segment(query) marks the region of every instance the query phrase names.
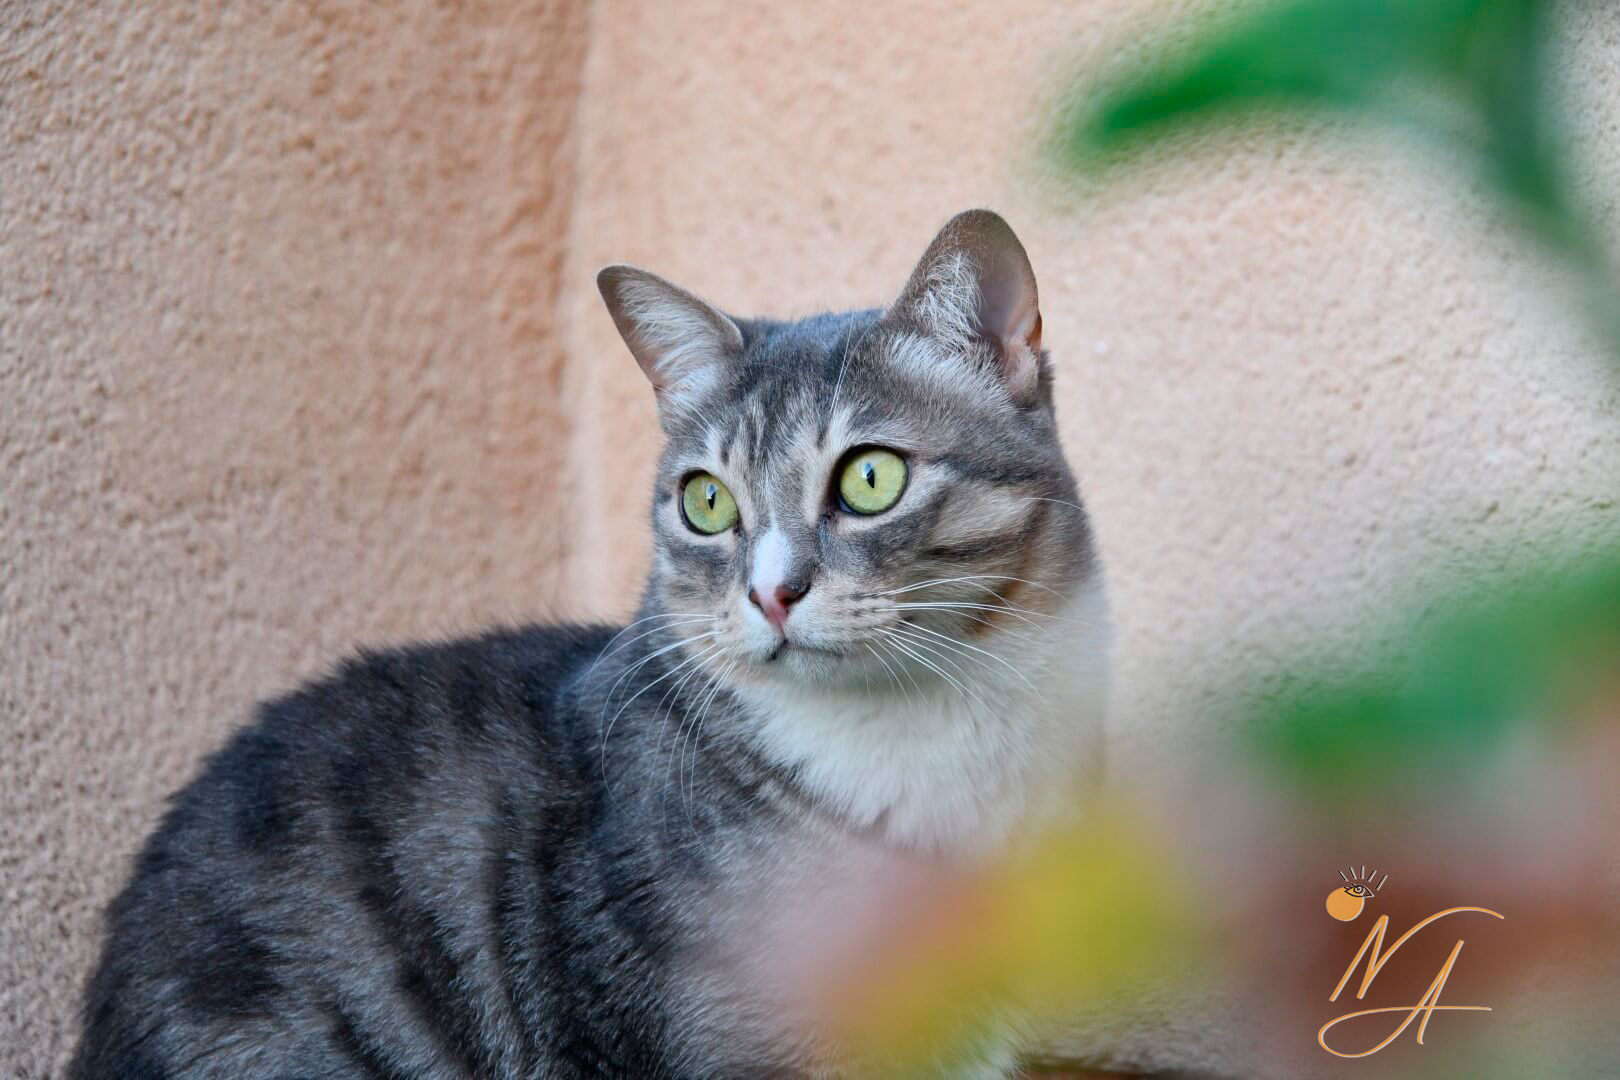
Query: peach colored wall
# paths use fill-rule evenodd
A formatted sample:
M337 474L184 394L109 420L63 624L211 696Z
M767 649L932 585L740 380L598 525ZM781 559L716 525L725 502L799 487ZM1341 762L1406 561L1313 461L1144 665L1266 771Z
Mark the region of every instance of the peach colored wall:
M656 440L649 395L594 297L594 268L619 259L648 265L742 313L787 314L888 300L941 220L969 204L998 207L1025 238L1041 281L1047 340L1058 362L1063 429L1099 528L1121 621L1119 731L1139 743L1169 742L1219 713L1209 692L1234 664L1276 665L1287 642L1331 656L1357 615L1415 576L1488 563L1536 538L1620 535L1620 395L1546 269L1518 248L1474 185L1383 140L1235 135L1079 198L1041 183L1031 158L1040 110L1061 70L1094 68L1136 22L1210 6L1183 2L739 5L703 2L257 3L208 14L137 2L12 7L0 21L0 1045L0 1069L42 1076L66 1048L73 997L95 947L95 919L168 793L261 697L320 669L356 642L445 633L495 620L628 611L645 561L645 485ZM1620 115L1620 11L1570 5L1562 70L1582 118L1576 141L1601 220L1614 236ZM1191 1060L1226 1053L1208 1023L1148 1039Z
M42 1077L68 1047L75 996L97 943L98 917L168 795L260 698L319 670L357 642L426 635L538 614L551 601L562 544L555 484L565 449L556 302L574 183L572 135L588 12L565 0L466 5L265 2L198 6L136 1L11 5L0 20L0 774L0 1073Z

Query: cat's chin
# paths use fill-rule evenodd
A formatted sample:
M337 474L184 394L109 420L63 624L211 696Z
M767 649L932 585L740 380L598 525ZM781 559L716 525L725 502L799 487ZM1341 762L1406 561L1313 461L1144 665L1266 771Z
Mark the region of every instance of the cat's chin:
M871 681L873 675L860 655L847 649L821 645L813 642L787 640L782 642L769 652L757 655L748 663L738 667L739 680L756 686L860 686Z

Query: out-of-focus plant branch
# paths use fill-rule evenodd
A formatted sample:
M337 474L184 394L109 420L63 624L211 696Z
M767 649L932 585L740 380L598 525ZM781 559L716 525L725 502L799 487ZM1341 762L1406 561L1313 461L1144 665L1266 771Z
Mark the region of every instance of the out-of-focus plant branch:
M1218 122L1258 108L1332 111L1405 129L1441 147L1456 147L1537 238L1579 272L1591 294L1583 299L1618 357L1620 353L1620 291L1607 254L1575 196L1558 138L1563 125L1545 73L1550 4L1543 0L1290 0L1251 6L1201 37L1177 58L1100 87L1081 87L1082 101L1057 143L1064 166L1082 174L1105 174L1130 162L1133 152L1195 124Z
M1454 773L1496 752L1531 725L1546 737L1580 736L1577 725L1596 705L1589 695L1620 693L1620 682L1603 682L1601 675L1620 681L1620 557L1580 560L1573 569L1532 571L1517 578L1494 578L1444 596L1402 633L1402 657L1353 675L1315 678L1301 671L1295 686L1268 695L1256 708L1250 748L1264 761L1280 767L1327 801L1365 789L1371 776L1386 785L1417 784L1436 769Z

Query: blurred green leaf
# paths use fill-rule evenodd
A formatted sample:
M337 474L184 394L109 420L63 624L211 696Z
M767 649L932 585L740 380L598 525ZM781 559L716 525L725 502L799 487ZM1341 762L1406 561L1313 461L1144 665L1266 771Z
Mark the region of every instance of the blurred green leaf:
M1482 12L1496 5L1490 0L1299 0L1255 10L1243 19L1206 35L1184 60L1147 72L1135 84L1106 94L1091 123L1076 129L1074 151L1108 150L1135 133L1242 105L1270 103L1363 107L1389 99L1396 77L1414 71L1462 74Z
M1398 783L1403 775L1459 766L1499 749L1506 739L1530 725L1540 728L1562 722L1588 704L1581 695L1613 693L1620 678L1620 557L1609 557L1564 572L1542 571L1442 600L1434 608L1444 613L1402 636L1407 650L1397 665L1350 678L1314 680L1273 696L1255 710L1252 746L1262 757L1327 796L1381 777Z
M1067 112L1077 118L1060 135L1061 156L1071 169L1097 172L1129 158L1128 152L1191 123L1224 119L1258 107L1334 110L1398 125L1448 147L1460 144L1477 169L1536 236L1585 274L1591 305L1615 349L1620 352L1620 305L1604 253L1573 198L1556 138L1556 113L1543 71L1548 3L1543 0L1293 0L1259 6L1199 36L1182 57L1081 94L1093 106Z

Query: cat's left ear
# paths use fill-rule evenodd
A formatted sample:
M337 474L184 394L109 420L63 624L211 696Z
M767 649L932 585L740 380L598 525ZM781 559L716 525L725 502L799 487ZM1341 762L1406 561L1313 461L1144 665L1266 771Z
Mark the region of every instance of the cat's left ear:
M939 343L951 356L967 362L988 364L1016 403L1031 405L1042 392L1041 320L1035 277L1025 250L1006 221L990 210L978 209L962 212L947 222L919 262L903 292L886 315L912 327Z
M618 331L662 400L670 394L682 397L703 392L717 380L721 371L743 351L743 336L734 321L709 303L657 275L637 267L620 264L606 267L598 273L597 284Z

